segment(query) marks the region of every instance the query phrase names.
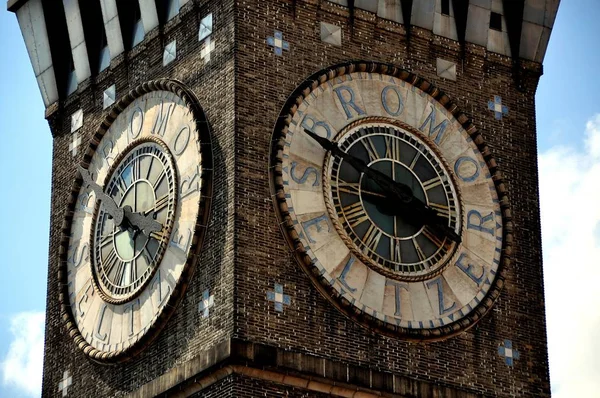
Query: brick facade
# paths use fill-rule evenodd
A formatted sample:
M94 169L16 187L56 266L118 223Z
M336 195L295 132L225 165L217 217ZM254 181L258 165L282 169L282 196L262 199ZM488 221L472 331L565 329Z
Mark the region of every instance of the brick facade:
M73 377L68 396L124 396L169 373L161 382L173 395L192 382L186 377L205 377L221 366L233 366L232 373L193 395L210 397L245 396L325 396L312 390L236 371L240 366L339 383L355 388L419 397L436 396L550 396L541 258L534 96L541 70L540 64L526 63L515 69L513 60L470 44L465 46L414 27L408 40L404 27L357 9L352 18L346 8L321 0L189 1L175 19L147 34L144 41L87 84L79 86L78 92L47 116L54 136L53 180L43 396L59 396L57 385L67 369ZM296 263L278 225L271 196L268 167L274 125L290 93L309 76L328 67L352 60L378 61L409 70L445 91L475 124L487 142L507 182L515 226L514 256L506 275L506 285L493 309L473 328L453 338L434 343L411 343L379 335L342 316L315 288ZM82 149L75 159L69 151L71 114L81 107L84 113L83 148L108 110L102 110L103 90L116 83L117 98L144 81L165 76L181 81L194 91L212 127L215 168L211 219L199 263L182 303L156 340L137 358L124 364L110 366L93 363L75 347L61 320L58 296L58 250L69 192ZM201 19L212 11L214 23L212 39L216 44L209 63L204 63L197 31ZM321 43L318 25L320 21L342 26L342 47ZM437 57L457 63L457 82L436 76ZM279 313L266 295L279 283L291 300ZM510 367L497 349L508 339L520 354ZM198 305L206 288L215 296L208 319L198 313ZM266 40L278 30L289 45L279 57ZM164 68L162 62L164 45L177 39L177 58ZM498 94L509 113L497 120L487 104ZM228 341L227 350L214 348Z

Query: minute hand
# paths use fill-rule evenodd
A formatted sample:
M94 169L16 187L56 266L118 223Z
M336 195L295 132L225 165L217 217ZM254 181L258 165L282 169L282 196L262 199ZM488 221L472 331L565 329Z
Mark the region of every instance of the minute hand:
M382 188L388 194L392 193L393 199L399 200L405 204L410 204L416 200L410 187L402 183L394 181L393 179L381 172L371 168L364 162L360 159L349 154L340 149L337 144L317 135L306 129L304 131L327 151L349 163L355 170L364 174Z
M113 198L106 194L105 194L103 190L91 177L88 170L87 170L80 165L78 165L78 169L83 179L83 185L90 188L95 192L96 198L100 200L104 206L105 210L113 219L116 226L120 226L123 222L125 217L124 210L117 205Z

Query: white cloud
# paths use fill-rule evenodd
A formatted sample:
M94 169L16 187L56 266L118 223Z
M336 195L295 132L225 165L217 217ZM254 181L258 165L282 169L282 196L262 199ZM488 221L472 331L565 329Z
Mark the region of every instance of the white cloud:
M31 396L40 396L41 392L43 361L44 333L44 312L24 312L16 315L11 319L11 323L10 330L13 335L13 339L9 346L8 352L6 356L0 363L0 371L2 375L3 384L16 388Z
M541 154L539 160L544 265L551 379L554 398L587 397L595 396L600 389L600 309L600 213L600 114L587 123L583 149L576 149L578 145L568 146L556 146Z

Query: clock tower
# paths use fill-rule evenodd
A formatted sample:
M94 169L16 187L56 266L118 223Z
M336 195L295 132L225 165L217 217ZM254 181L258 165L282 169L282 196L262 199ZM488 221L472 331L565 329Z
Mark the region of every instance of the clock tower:
M54 143L50 244L43 383L43 396L354 397L388 396L413 397L550 396L542 270L534 99L559 0L334 0L138 0L63 0L59 6L46 0L8 0L8 7L18 18L43 100Z

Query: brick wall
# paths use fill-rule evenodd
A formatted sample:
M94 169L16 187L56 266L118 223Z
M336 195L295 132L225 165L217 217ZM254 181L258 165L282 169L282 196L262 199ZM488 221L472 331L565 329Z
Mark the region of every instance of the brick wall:
M48 116L54 137L53 177L43 396L58 396L58 383L67 369L73 378L69 396L121 396L187 362L219 342L233 338L316 358L403 376L401 384L414 380L467 392L495 396L549 396L549 385L542 278L537 171L534 95L541 69L540 65L524 65L521 91L517 90L511 60L468 44L463 59L459 44L415 27L408 41L403 27L358 10L351 24L347 8L318 0L201 0L188 2L176 19L148 34L146 40L85 85L62 106ZM345 318L316 290L297 265L281 233L270 196L268 168L273 127L288 96L309 75L335 64L359 59L392 63L416 74L446 91L482 132L507 180L515 224L515 252L501 297L488 315L469 331L439 343L415 344L379 335ZM58 298L58 244L76 164L107 110L102 110L102 92L115 83L118 97L147 79L172 77L189 86L197 96L212 127L215 170L211 219L200 261L182 303L157 339L136 360L110 367L90 362L64 331ZM197 396L316 396L303 391L234 374L213 385ZM208 65L201 59L198 29L200 19L212 11L214 19L213 40L217 43ZM81 107L84 111L83 143L76 159L69 152L71 114ZM319 21L335 24L344 29L341 48L320 42ZM292 302L278 313L266 296L276 283L283 285ZM457 82L440 79L435 70L437 56L457 63ZM507 338L521 354L511 368L498 353L498 346ZM208 320L198 315L198 302L207 287L216 298ZM266 41L278 29L291 48L278 57ZM498 121L486 104L498 94L510 112ZM178 58L166 67L162 66L163 48L176 37ZM427 390L406 389L408 396L427 396Z
M358 9L351 26L347 8L317 1L285 2L275 1L239 2L235 17L238 25L236 92L245 94L236 96L236 143L238 154L236 161L236 248L236 337L328 359L336 359L382 371L390 371L419 380L481 394L503 396L541 396L549 394L541 263L539 212L537 185L534 97L540 67L532 65L522 78L523 91L517 90L510 59L487 52L481 47L468 45L462 60L458 43L438 37L427 31L414 28L409 42L402 28ZM492 311L472 329L456 337L438 343L416 344L380 336L346 319L317 292L295 262L277 224L265 169L268 164L270 142L274 124L287 98L298 85L315 72L348 60L369 60L392 63L426 79L446 92L473 121L489 145L507 181L516 227L516 254L507 274L506 287ZM342 47L338 47L320 42L319 21L343 27ZM266 300L266 292L280 283L292 300L282 313L275 311L272 303ZM438 78L435 67L437 56L457 63L458 80L454 82ZM506 339L512 341L521 356L510 368L499 355L498 348ZM290 48L278 57L265 41L276 30L281 31ZM497 121L487 105L494 95L500 95L510 112Z
M113 66L79 89L78 93L71 96L63 108L50 115L49 122L54 136L51 223L48 278L48 287L43 396L59 396L58 384L67 369L74 381L68 390L69 396L120 396L161 375L173 367L186 362L203 350L231 336L233 332L233 250L234 204L233 200L234 120L234 27L233 0L225 1L191 1L181 10L180 15L166 25L149 33L144 41L126 55L113 62ZM91 137L108 111L103 109L103 91L115 83L118 98L146 80L164 77L180 80L194 91L211 125L214 163L213 199L210 222L199 264L181 304L157 339L137 358L122 365L108 366L92 362L78 349L67 333L60 316L58 280L59 245L63 221L73 180L76 175L75 163L81 160ZM198 40L198 29L201 18L212 12L214 17L214 32L212 38L217 44L209 63L205 65L200 55L201 45ZM79 132L83 140L75 159L69 151L71 114L81 107L84 112L84 126ZM215 304L208 319L203 319L197 310L204 289L209 289L214 296ZM177 59L163 68L163 48L175 38L177 42Z

